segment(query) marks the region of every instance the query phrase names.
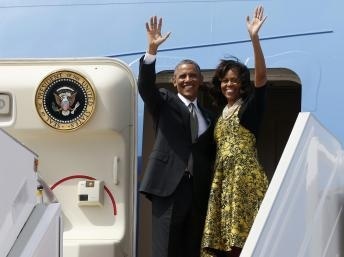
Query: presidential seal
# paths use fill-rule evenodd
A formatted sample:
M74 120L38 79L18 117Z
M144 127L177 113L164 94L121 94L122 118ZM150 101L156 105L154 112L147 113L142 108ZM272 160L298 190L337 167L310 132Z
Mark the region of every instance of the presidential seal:
M46 124L55 129L65 131L73 131L84 125L91 117L95 109L96 100L95 91L91 83L83 76L75 71L67 70L60 70L62 71L57 71L45 77L36 90L35 101L36 108L39 115Z

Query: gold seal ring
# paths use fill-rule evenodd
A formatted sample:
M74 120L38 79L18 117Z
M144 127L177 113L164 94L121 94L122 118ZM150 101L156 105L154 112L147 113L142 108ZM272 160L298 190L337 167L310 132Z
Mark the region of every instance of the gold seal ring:
M57 130L64 131L73 131L83 126L91 117L94 112L96 104L96 94L93 86L87 78L76 71L68 70L59 70L45 77L39 85L36 91L35 100L36 109L41 119L49 126Z

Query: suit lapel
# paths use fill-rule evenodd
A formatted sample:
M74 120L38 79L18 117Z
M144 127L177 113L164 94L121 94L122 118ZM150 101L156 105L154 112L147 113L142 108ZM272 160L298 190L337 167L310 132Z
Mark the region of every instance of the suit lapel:
M206 122L207 126L206 130L208 130L208 129L210 126L212 122L211 116L209 114L207 110L205 110L198 102L198 107L200 110Z
M175 102L176 104L176 109L177 107L179 111L181 116L183 125L186 129L190 130L190 113L187 107L177 95L174 95Z
M186 129L186 131L190 131L190 113L188 109L188 108L178 96L179 95L174 94L173 96L174 100L175 98L176 108L178 108L182 119L183 125ZM205 132L208 131L208 130L212 123L212 117L207 110L202 107L198 101L198 107L202 114L206 122L207 127L206 128ZM202 133L202 135L206 133Z

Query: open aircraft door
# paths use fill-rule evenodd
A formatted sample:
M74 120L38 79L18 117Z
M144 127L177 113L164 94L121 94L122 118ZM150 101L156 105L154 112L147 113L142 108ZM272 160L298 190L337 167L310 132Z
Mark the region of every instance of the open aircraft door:
M0 61L0 126L39 156L38 172L46 183L50 186L62 207L63 237L63 257L94 257L135 256L136 220L136 165L137 161L136 146L136 102L137 94L136 83L133 74L127 65L120 61L109 58L80 58L76 59L50 59L4 60Z

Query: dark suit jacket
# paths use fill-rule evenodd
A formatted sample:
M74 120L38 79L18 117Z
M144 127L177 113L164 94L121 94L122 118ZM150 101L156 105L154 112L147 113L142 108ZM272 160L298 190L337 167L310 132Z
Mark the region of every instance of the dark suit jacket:
M193 177L195 201L200 208L206 209L212 174L213 162L215 154L215 148L213 138L214 116L199 105L199 107L208 125L207 130L198 138L197 142L193 144L191 140L190 123L190 113L188 109L176 94L165 89L157 89L155 83L155 62L148 65L143 63L143 58L141 58L138 85L139 92L146 106L152 115L155 126L155 143L149 158L143 179L142 179L139 191L148 195L154 195L163 197L171 195L175 190L185 173L189 156L192 150L194 162Z

